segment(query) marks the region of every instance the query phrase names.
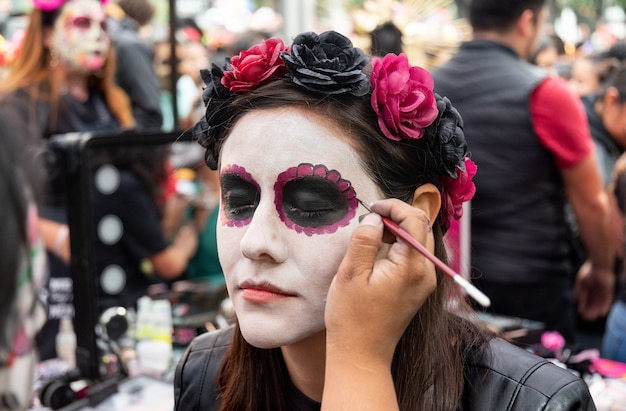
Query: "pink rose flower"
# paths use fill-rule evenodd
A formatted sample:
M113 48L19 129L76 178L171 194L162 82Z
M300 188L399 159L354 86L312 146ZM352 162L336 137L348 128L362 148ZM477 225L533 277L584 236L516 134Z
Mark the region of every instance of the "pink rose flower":
M378 116L378 123L381 130L386 137L392 140L399 141L403 139L418 139L423 137L426 128L437 118L438 112L433 91L434 82L429 72L423 68L409 65L407 56L403 54L398 55L388 54L382 59L378 58L372 58L372 67L371 82L373 89L371 100L372 107Z
M476 188L472 180L477 171L477 166L471 159L466 157L465 160L465 170L457 169L458 178L444 177L443 187L444 206L448 216L457 220L461 218L463 213L462 204L471 200L475 193Z
M249 49L232 58L230 64L233 70L225 71L221 82L223 86L234 92L240 92L251 91L259 86L267 83L275 77L281 76L285 74L287 70L281 57L280 53L289 49L280 38L272 38L260 42Z
M556 359L561 360L564 348L566 343L564 338L559 332L555 331L548 331L541 334L541 343L547 350L551 351Z
M62 6L65 1L66 0L33 0L33 6L38 9L45 11L50 11L55 10Z
M47 12L55 10L61 7L67 0L33 0L33 6L36 8ZM109 0L101 0L101 4L106 4Z

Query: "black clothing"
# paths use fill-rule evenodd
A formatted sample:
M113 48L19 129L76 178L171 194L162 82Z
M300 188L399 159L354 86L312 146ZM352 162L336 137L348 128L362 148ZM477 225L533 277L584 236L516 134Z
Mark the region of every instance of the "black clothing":
M614 191L610 194L614 195L616 200L618 209L622 216L626 216L626 173L622 172L616 177ZM620 271L618 277L618 289L616 299L626 304L626 261L622 261L620 265Z
M510 48L500 43L486 40L473 40L463 44L455 55L433 74L436 92L449 98L463 118L465 135L472 158L479 168L475 177L476 193L471 202L471 256L472 278L477 288L495 290L488 296L498 297L488 310L497 314L525 318L545 323L549 329L559 330L569 342L574 338L573 280L575 272L571 229L566 219L566 195L560 172L552 154L541 142L534 130L530 110L531 94L547 76L546 71L523 60ZM534 314L529 313L526 305L510 306L509 301L532 299L538 292L547 298L573 303L555 309L539 303ZM528 289L527 295L517 290L515 284Z
M585 109L590 129L591 134L596 146L596 155L602 178L605 186L608 186L612 178L613 171L616 161L625 150L613 139L606 129L600 117L596 111L594 106L597 99L591 95L582 99Z
M458 53L445 65L433 74L436 92L449 98L463 118L464 131L472 158L479 168L474 180L477 190L471 204L472 231L471 236L473 254L470 258L477 275L484 279L511 282L538 282L546 279L569 278L567 239L568 235L564 212L565 197L559 171L551 153L541 143L533 128L529 106L531 93L545 77L544 72L521 60L513 50L501 44L483 40L475 40L462 45Z
M120 20L109 18L107 22L107 30L111 38L116 55L116 82L128 95L131 101L133 113L137 129L151 129L160 130L163 120L160 102L161 101L159 84L154 67L154 52L152 46L141 39L138 32L139 26L136 21L126 16Z
M544 359L512 345L501 339L495 337L490 343L490 349L484 352L475 351L470 356L465 368L466 384L462 399L457 409L461 411L508 410L512 411L541 410L547 411L578 410L587 410L591 411L596 409L585 382L570 372L559 367ZM194 339L181 358L176 369L174 384L176 411L216 411L220 405L215 384L216 376L222 359L230 347L234 327L201 335ZM321 406L308 399L302 401L303 393L298 394L289 390L286 394L295 406L304 411L318 411Z
M89 89L89 99L85 102L80 102L70 94L62 92L56 112L52 107L51 101L36 97L49 94L50 86L44 83L27 88L20 89L0 100L0 122L8 118L15 127L15 134L22 138L24 145L37 152L41 168L45 167L47 173L46 190L42 204L39 210L40 217L67 224L66 193L68 189L58 164L50 159L45 143L51 136L65 133L108 130L116 130L120 128L119 122L109 110L102 92L96 89ZM40 359L45 360L56 357L55 336L59 327L60 318L74 316L73 299L73 286L68 266L52 253L47 252L50 277L48 281L49 303L48 319L38 336L38 346Z

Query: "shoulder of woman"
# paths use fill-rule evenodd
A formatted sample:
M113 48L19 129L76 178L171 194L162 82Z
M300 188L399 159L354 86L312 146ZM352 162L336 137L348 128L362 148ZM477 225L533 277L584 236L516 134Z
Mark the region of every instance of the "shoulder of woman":
M234 326L202 334L194 339L184 353L177 365L174 378L175 410L196 410L200 409L209 410L216 409L217 390L216 379L222 360L230 347L234 332Z
M464 398L469 400L468 404L472 404L472 409L506 409L509 404L524 404L525 409L571 409L570 407L560 408L552 408L551 404L578 406L582 409L592 409L593 402L586 383L581 378L541 357L526 351L500 338L493 338L490 343L488 349L470 356L466 365L466 371L472 384L467 386Z

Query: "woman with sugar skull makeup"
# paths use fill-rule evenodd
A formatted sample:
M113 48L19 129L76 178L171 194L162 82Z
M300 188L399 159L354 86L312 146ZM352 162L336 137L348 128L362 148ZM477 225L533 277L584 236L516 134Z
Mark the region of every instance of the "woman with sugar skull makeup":
M181 359L175 377L176 410L378 410L595 409L584 381L540 358L515 347L481 328L453 281L416 250L384 230L381 216L392 219L444 262L445 256L443 237L451 220L461 217L462 203L472 198L476 165L470 160L460 117L447 98L433 94L433 80L425 69L409 65L406 55L370 59L344 36L334 32L300 34L289 47L277 38L266 40L228 60L225 66L203 71L206 116L193 130L206 151L206 164L220 172L221 198L217 235L219 255L237 318L236 326L196 337ZM371 203L371 214L358 202Z
M106 18L102 3L97 0L33 0L33 7L18 57L12 64L7 75L0 84L0 121L14 124L13 132L21 138L21 143L40 151L44 151L44 141L52 135L80 131L110 131L133 127L134 121L128 97L113 81L115 66L109 38L106 31ZM50 301L71 301L71 290L60 286L67 284L69 255L69 246L65 207L65 187L56 170L48 170L51 177L41 211L40 227L45 246L49 256L51 275L50 288L62 290L58 296ZM42 359L56 357L54 347L54 334L58 328L58 319L62 316L71 316L73 311L70 304L59 304L51 308L51 316L44 332L48 337L41 340ZM42 155L39 167L47 166Z

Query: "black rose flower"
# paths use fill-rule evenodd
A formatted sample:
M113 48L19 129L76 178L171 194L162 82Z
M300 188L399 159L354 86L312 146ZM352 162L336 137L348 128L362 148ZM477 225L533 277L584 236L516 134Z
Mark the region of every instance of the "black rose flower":
M458 178L457 167L461 170L465 170L465 158L469 152L463 131L463 122L461 117L457 110L453 107L449 99L436 94L435 96L439 115L430 127L430 150L438 164L447 176L453 178Z
M217 65L213 64L211 70L205 69L200 70L200 76L205 85L202 95L203 101L206 107L212 99L224 100L231 96L231 92L225 87L221 83L224 73Z
M200 74L205 86L202 94L202 98L206 108L205 116L199 121L195 125L192 131L192 135L195 140L206 149L205 156L205 160L208 166L212 169L217 169L217 164L218 154L216 151L216 138L211 132L215 117L225 100L231 96L231 92L220 83L223 76L223 70L214 64L210 70L206 69L201 70Z
M348 38L334 31L328 31L318 35L312 32L300 34L295 38L291 47L291 52L285 52L281 54L286 66L291 73L295 83L309 90L331 94L351 93L356 96L363 96L369 92L370 86L367 76L362 72L362 68L367 64L368 60L363 51L354 47Z

